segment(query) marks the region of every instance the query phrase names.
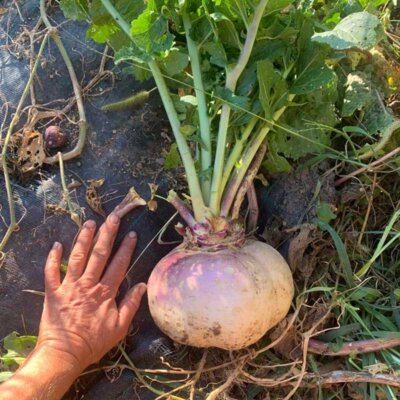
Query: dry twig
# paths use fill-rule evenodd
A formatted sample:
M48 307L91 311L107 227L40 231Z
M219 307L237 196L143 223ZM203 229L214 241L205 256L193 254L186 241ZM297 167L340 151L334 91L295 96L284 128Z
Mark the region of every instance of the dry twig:
M364 167L362 167L356 170L351 173L344 176L335 181L334 185L336 187L341 185L353 177L357 176L364 172L372 170L375 167L383 163L396 155L400 153L400 147L398 147L393 150L377 160Z
M352 354L361 354L374 352L396 347L400 345L400 338L383 338L381 339L375 339L356 341L344 343L338 351L332 350L332 344L324 342L314 339L310 339L309 343L308 350L311 353L329 356L346 356Z
M195 390L195 386L201 375L203 371L205 363L207 358L208 351L206 348L203 353L202 357L199 363L197 371L195 375L191 381L191 386L189 399L192 400L194 400Z

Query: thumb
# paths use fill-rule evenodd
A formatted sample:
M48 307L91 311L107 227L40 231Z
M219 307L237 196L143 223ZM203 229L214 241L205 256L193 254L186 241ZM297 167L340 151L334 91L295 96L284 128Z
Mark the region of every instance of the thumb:
M127 332L130 324L138 309L140 305L142 297L146 291L147 287L145 283L139 283L129 290L122 301L119 307L119 326L122 331Z

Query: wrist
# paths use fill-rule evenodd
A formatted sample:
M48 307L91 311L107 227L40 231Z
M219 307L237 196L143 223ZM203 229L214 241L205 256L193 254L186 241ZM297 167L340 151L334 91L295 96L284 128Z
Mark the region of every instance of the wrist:
M86 367L72 354L60 349L56 345L45 343L39 343L32 352L28 359L33 358L38 362L48 366L52 368L60 369L65 373L72 376L78 376Z
M1 385L0 396L0 400L7 400L11 399L28 400L34 399L53 400L60 399L66 393L68 389L78 377L83 368L79 364L75 358L71 355L47 344L38 344L23 364L10 379Z

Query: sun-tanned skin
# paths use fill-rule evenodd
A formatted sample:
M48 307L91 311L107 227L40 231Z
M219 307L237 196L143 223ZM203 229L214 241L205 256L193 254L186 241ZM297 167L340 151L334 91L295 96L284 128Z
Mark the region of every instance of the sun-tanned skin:
M108 351L126 336L131 322L140 304L141 298L147 288L143 282L132 288L118 306L115 300L117 292L126 272L136 244L136 234L132 231L126 236L114 257L109 261L111 250L119 228L120 218L115 214L111 214L101 228L96 242L93 246L96 229L95 221L87 221L80 232L69 259L66 276L61 283L60 271L63 249L61 244L56 242L50 252L45 267L45 299L37 345L25 362L11 378L0 386L0 400L53 400L60 399L83 370L91 364L96 362Z

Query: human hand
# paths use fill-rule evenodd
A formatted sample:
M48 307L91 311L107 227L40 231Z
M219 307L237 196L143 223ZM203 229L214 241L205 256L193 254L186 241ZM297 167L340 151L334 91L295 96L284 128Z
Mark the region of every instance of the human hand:
M61 244L56 242L49 254L45 268L45 301L40 327L37 347L50 349L57 352L82 370L99 359L126 336L130 324L140 304L141 298L146 290L146 285L142 282L131 289L118 307L115 300L120 285L123 280L136 244L136 233L130 232L125 238L112 260L108 261L119 228L120 218L113 212L100 229L97 241L93 246L96 229L96 222L89 220L84 224L71 253L65 278L60 283L60 268L63 250Z

